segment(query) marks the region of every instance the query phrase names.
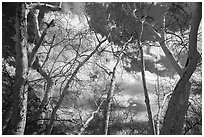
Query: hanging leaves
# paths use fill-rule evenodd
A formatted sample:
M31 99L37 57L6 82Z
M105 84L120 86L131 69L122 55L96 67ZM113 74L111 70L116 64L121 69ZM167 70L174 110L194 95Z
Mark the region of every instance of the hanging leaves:
M192 13L191 12L189 3L182 3L178 2L176 3L170 3L166 4L168 5L168 14L166 16L166 22L165 24L166 26L169 30L174 32L179 31L183 32L184 31L188 29L189 29L191 16Z
M90 19L90 24L91 28L95 30L96 32L101 34L103 36L107 36L109 33L111 37L108 41L112 41L115 45L119 45L126 42L133 36L133 40L137 40L141 27L141 21L144 20L148 23L160 34L163 24L163 19L165 14L165 25L167 29L173 32L180 31L184 31L189 28L190 21L191 15L190 9L188 3L129 3L124 3L88 3L85 10ZM148 25L144 25L144 28L142 37L142 41L155 41L156 39L149 29Z
M99 33L103 36L104 36L108 34L106 27L107 29L107 17L105 5L104 7L102 3L86 3L85 10L87 14L90 18L89 24L92 29L95 29L93 30L97 32L95 33Z

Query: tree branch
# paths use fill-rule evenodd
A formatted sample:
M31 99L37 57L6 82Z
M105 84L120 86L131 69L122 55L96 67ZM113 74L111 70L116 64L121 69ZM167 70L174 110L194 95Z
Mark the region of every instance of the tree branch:
M91 115L86 121L85 123L80 130L80 133L77 135L79 135L83 134L84 130L88 127L88 125L94 117L96 113L97 114L98 113L100 109L102 104L104 101L105 100L102 100L97 109L98 110L93 111Z
M30 68L35 60L35 57L39 48L41 45L45 36L47 33L48 29L54 25L54 19L47 25L47 29L46 27L42 34L40 38L35 46L32 50L32 51L29 56L28 65Z

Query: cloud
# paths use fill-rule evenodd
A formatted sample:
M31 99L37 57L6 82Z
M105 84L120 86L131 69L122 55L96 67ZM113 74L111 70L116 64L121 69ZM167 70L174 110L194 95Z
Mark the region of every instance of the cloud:
M124 83L126 83L127 88L121 93L125 95L127 94L133 96L143 93L141 94L144 94L142 79L141 73L137 73L136 76L137 74L137 79L136 79L132 76L129 74L124 75L123 77ZM157 79L157 78L156 74L152 73L148 71L145 71L146 79L146 81L149 92L153 93L154 91L154 85Z
M143 93L143 89L142 84L140 81L136 81L133 83L128 83L127 88L123 93L123 94L127 94L133 96L134 96L140 93Z

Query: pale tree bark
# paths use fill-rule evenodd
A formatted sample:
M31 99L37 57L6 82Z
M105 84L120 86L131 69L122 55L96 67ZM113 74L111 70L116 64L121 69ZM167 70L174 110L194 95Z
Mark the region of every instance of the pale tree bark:
M95 113L96 115L99 111L103 102L105 101L103 99L99 105L97 105L97 110L93 111L91 114L91 115L86 121L81 128L79 133L78 134L78 135L82 135L85 130L88 126L90 122L94 119ZM97 103L96 102L96 104L97 104Z
M110 86L107 94L106 103L106 107L104 111L104 115L103 128L103 133L104 135L108 135L108 130L110 115L111 108L112 98L114 93L115 85L115 74L117 66L120 61L123 54L122 54L123 52L126 48L128 44L129 43L131 42L133 37L131 37L123 46L121 50L117 52L119 53L116 54L115 55L113 50L113 56L114 54L117 58L116 63L112 71L113 72L109 72L105 69L101 67L108 75L112 75L111 76Z
M104 135L108 135L108 130L110 115L112 100L114 92L115 86L115 74L117 66L120 60L119 56L118 58L112 72L109 72L109 76L110 74L111 76L110 86L107 94L106 103L106 107L104 111L104 116L103 127L104 125L103 129Z
M173 92L170 100L168 106L164 119L164 123L162 128L161 130L161 134L166 134L164 135L171 134L182 134L183 132L183 125L187 109L188 100L190 92L185 89L187 89L189 85L190 87L189 80L191 76L194 72L197 66L197 63L200 57L200 55L197 50L197 34L199 26L202 16L202 3L194 3L196 7L193 13L190 33L189 38L189 51L188 56L189 62L187 66L184 70L183 74L177 84Z
M169 93L167 93L164 97L162 102L157 113L157 117L156 130L157 135L161 134L160 133L160 129L161 127L160 124L161 126L160 122L162 121L162 111L166 101L167 101L167 98L173 93L171 92Z
M46 131L45 131L47 135L51 134L51 133L55 119L57 110L60 108L61 104L62 103L65 96L66 95L70 94L69 93L69 89L70 85L74 78L77 74L83 65L97 52L99 48L106 40L107 39L105 39L101 41L100 40L98 44L91 54L86 57L77 67L67 82L64 88L63 89L62 94L60 96L59 100L56 105L53 109L53 112L52 110L50 121L47 128L46 127Z
M15 69L16 74L14 86L13 91L13 93L14 91L11 117L9 122L4 133L4 134L23 135L24 133L26 123L27 105L27 94L28 96L27 90L26 81L28 73L28 66L27 47L27 11L25 3L17 3L16 25L16 71Z
M43 31L42 35L39 35L39 33L38 22L36 22L37 18L37 15L36 14L34 15L35 19L34 17L35 31L37 35L38 33L37 37L38 36L36 40L37 40L37 42L31 53L28 54L28 51L26 51L26 57L28 57L28 61L26 63L24 60L24 64L27 63L29 69L29 67L31 67L36 57L37 52L44 38L47 33L47 31L53 24L53 22L49 23L47 28ZM26 10L21 13L26 15L22 16L24 15L18 15L19 17L24 19L26 20L18 19L21 21L23 21L17 28L20 26L21 26L20 31L21 31L24 26L26 29L27 27L27 15L30 10L30 6L29 9L23 9ZM21 33L21 36L17 37L17 41L18 43L18 38L21 39L23 39L23 37L26 37L27 33L27 30L25 29L26 31L24 35L23 33L19 32L20 35ZM13 110L10 110L8 114L10 114L6 117L6 121L8 121L10 118L12 113L11 111ZM51 85L50 79L49 78L47 91L50 89ZM41 106L42 109L45 103L46 105L46 99L44 99L43 104ZM8 131L8 128L7 128L2 129L6 132L7 129ZM27 44L27 39L25 38L25 40ZM26 26L25 25L23 26L23 22L24 24L25 22ZM18 25L18 21L17 21L16 25ZM16 95L13 96L16 97ZM45 77L45 72L44 75ZM47 79L48 81L48 76ZM25 50L24 48L23 50ZM18 62L17 64L19 64ZM20 82L19 80L18 82ZM45 92L47 93L49 92ZM24 12L26 13L23 13Z

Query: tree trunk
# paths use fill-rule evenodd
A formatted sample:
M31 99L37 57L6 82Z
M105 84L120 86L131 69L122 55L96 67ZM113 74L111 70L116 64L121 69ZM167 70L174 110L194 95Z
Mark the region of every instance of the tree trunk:
M25 3L17 3L18 5L16 19L16 40L17 38L16 45L16 75L15 82L13 90L14 90L14 94L12 108L12 112L10 121L6 128L5 134L22 135L24 134L25 127L26 123L27 105L27 87L25 84L27 78L28 72L28 67L27 48L27 12Z
M153 135L155 134L154 127L153 119L152 118L152 114L151 110L149 97L147 88L146 84L145 73L145 62L143 56L143 50L141 45L138 41L141 57L141 68L140 68L141 70L142 78L144 93L145 99L145 103L147 108L148 116L149 122L148 120L149 127L148 134Z
M120 60L119 56L115 65L111 74L112 75L110 85L107 96L106 103L107 104L105 109L104 112L104 118L103 127L104 125L103 129L104 135L108 135L108 128L110 116L111 107L112 99L115 87L115 74L116 68Z
M189 81L190 78L196 68L198 60L199 60L200 56L197 50L197 34L199 26L202 16L202 7L201 3L193 3L197 6L193 14L193 21L192 21L190 33L189 38L189 52L188 56L189 60L189 64L187 66L184 70L184 72L182 76L178 82L174 90L171 98L169 102L168 106L164 119L164 123L161 132L161 134L166 134L164 135L171 134L182 134L183 129L183 125L187 109L188 100L190 92L189 88L191 85Z
M39 62L39 60L37 56L33 64L32 68L36 70L47 82L45 93L42 101L38 110L37 115L36 113L36 118L39 119L46 107L49 104L50 100L51 96L52 98L53 93L52 89L53 85L53 82L51 78L42 68Z
M140 51L141 61L141 68L140 68L142 76L143 87L144 91L145 101L146 106L148 115L148 134L150 135L154 135L155 133L154 123L152 118L152 114L150 104L148 92L146 84L145 71L145 62L144 58L142 45L141 41L144 27L144 21L140 21L141 23L141 30L137 43Z
M165 24L163 27L163 32L160 36L151 25L146 22L145 21L145 25L147 25L150 29L159 42L162 49L167 57L171 63L171 64L180 76L181 77L182 77L184 72L187 69L182 69L179 65L175 60L173 56L167 47L166 48L165 42L165 38L164 34ZM179 96L179 99L176 100L181 100L186 103L187 103L189 96L190 89L191 87L191 83L188 81L185 88L181 89L186 91L183 91L184 94L185 92L185 96ZM200 11L202 6L201 5L199 10L199 8L196 9L198 10L193 13L195 13L193 21L194 21L194 25L192 25L193 27L197 26L198 28L199 24L199 21L198 21L201 16L202 16ZM197 45L197 30L196 28L192 29L191 27L191 33L190 43L192 43L190 47L193 47L195 41ZM198 55L196 49L196 45L195 47L194 45L194 50L191 50L192 53L192 51L196 54L194 55ZM182 105L184 106L179 106L181 107L183 111L187 111L187 108L184 107L187 105ZM179 113L178 116L184 115L187 113L177 112ZM183 124L179 124L182 126L183 127ZM178 128L181 129L183 129L182 128ZM166 134L168 134L167 131ZM168 125L167 122L166 124ZM162 130L164 129L163 127ZM165 134L164 132L163 134Z

